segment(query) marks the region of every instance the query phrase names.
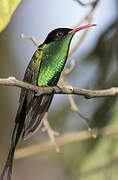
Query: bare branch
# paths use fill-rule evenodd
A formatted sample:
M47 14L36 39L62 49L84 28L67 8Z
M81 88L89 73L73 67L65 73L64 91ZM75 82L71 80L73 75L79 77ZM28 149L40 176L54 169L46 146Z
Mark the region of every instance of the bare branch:
M53 149L53 147L48 145L51 143L49 141L41 144L35 144L28 147L22 148L17 150L15 154L15 159L25 158L31 156L36 155L43 152L46 152ZM64 146L64 145L73 143L78 142L84 141L90 139L90 136L88 136L88 131L82 131L78 132L75 132L66 134L61 136L56 139L56 142L59 147ZM93 129L94 134L96 134L96 137L103 136L103 137L105 136L109 136L118 134L118 127L116 126L111 126L107 127L98 129Z
M23 34L22 34L19 36L23 39L31 40L36 47L37 47L43 43L44 42L40 41L39 42L35 40L35 38L31 36L26 36Z
M61 88L57 86L51 87L41 87L35 86L31 84L21 81L18 80L14 77L10 77L6 79L0 79L0 85L11 86L15 86L21 88L23 88L34 91L37 93L38 93L39 96L45 94L70 94L83 96L88 99L92 98L103 97L115 96L118 95L118 87L113 87L108 89L100 90L91 90L76 88L74 88L70 86L65 87L67 86Z
M90 6L90 5L94 7L92 8L94 8L99 0L91 1L93 2L83 3L82 1L78 0L73 0L75 1L81 5L82 6Z
M72 95L73 94L68 94L68 97L71 109L76 113L83 119L85 120L88 130L89 134L90 132L91 137L95 138L97 137L93 134L92 130L89 125L89 119L82 114L79 108L80 107L77 107L76 103ZM69 68L65 68L60 79L60 81L63 87L64 86L68 86L68 83L66 81L66 77L68 74L69 73L72 71L75 65L75 61L73 65L72 61L73 62L72 60Z
M59 147L56 143L55 136L58 136L59 134L59 133L53 130L50 125L47 118L47 112L43 120L43 122L44 128L43 126L42 131L45 132L46 131L50 139L51 144L55 147L56 151L56 152L60 152L60 148Z
M69 57L73 54L83 41L85 38L88 32L88 29L86 29L82 35L74 46L69 52L69 56L68 54ZM91 23L91 20L88 22Z
M94 1L89 4L86 5L92 5L92 7L89 12L85 17L86 18L84 18L78 23L72 28L74 28L78 26L84 22L86 19L90 25L92 21L92 16L93 12L95 9L99 0L95 0L97 1ZM82 35L72 49L70 50L69 55L70 56L73 54L83 41L85 38L88 32L88 29L86 29ZM82 5L86 6L85 5L85 4L78 0L75 0Z
M65 67L62 73L61 77L63 77L63 74L65 76L69 74L74 68L76 64L74 60L71 60L69 68Z
M82 6L87 6L92 5L93 2L86 3L86 4L79 0L73 0L75 1L81 5Z

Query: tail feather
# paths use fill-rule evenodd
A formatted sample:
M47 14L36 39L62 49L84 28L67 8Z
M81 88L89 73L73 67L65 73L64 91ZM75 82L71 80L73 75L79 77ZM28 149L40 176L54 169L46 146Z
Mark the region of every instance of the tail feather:
M26 107L25 104L26 103L25 98L20 105L17 113L15 121L15 125L12 136L10 150L7 158L6 163L3 170L2 174L0 178L0 180L3 180L6 173L7 175L7 180L11 180L12 171L13 161L14 154L16 147L17 144L19 139L22 132L23 126L24 126L25 112L26 109L24 108Z
M12 171L13 161L14 154L16 146L20 136L22 130L18 123L16 123L13 133L12 138L10 150L8 155L6 163L3 170L2 174L0 178L0 180L3 180L6 173L7 173L7 180L11 180Z
M27 115L26 115L24 127L23 132L23 136L22 136L24 140L28 139L30 137L37 132L37 131L40 127L42 118L43 118L45 113L47 112L52 100L53 96L54 95L44 95L40 97L35 97L34 102L33 102L31 107Z

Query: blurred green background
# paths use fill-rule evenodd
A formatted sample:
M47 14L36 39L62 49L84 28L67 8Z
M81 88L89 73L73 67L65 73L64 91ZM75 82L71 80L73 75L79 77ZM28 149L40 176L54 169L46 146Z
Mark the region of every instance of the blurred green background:
M14 76L21 81L22 78L28 63L32 56L36 48L30 41L20 39L20 34L31 35L39 40L44 40L47 34L53 29L57 27L71 27L80 21L89 11L91 7L89 6L82 6L73 0L43 0L45 1L37 0L34 1L31 0L22 2L16 10L8 26L0 35L0 78L6 78L10 76ZM117 171L118 167L118 135L112 135L110 136L102 137L92 140L92 139L82 142L77 142L63 146L60 153L56 153L55 150L38 154L38 155L14 161L13 179L18 180L33 180L31 179L40 180L93 180L97 179L106 180L114 180L118 179L118 175ZM68 83L73 86L90 89L103 89L118 86L118 5L117 0L98 0L98 4L93 13L92 23L96 23L98 25L94 28L90 29L84 41L74 54L70 57L68 62L73 59L76 61L76 67L69 75L67 79ZM17 111L20 89L13 87L6 87L0 86L0 172L2 169L9 149L12 130L13 128L16 111ZM76 96L75 101L85 116L89 117L91 126L97 128L104 127L110 125L117 125L118 117L118 106L117 97L99 98L87 100L82 97ZM68 99L66 95L55 95L54 99L49 111L49 121L52 128L60 133L60 136L68 132L78 131L86 128L85 123L77 114L70 110ZM19 148L28 146L35 143L41 143L48 139L48 135L40 131L26 142L20 141ZM72 45L74 44L81 34L80 32L74 39ZM87 3L92 1L87 0L83 3Z

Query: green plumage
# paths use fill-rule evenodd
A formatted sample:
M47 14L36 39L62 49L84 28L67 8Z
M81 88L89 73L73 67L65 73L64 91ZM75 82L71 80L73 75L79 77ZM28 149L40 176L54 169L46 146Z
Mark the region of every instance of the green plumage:
M33 57L33 61L31 61L31 65L30 65L32 69L38 71L37 84L39 86L51 86L55 85L55 84L59 78L61 72L64 67L67 57L68 53L69 45L72 38L72 34L68 34L62 39L58 41L54 41L48 44L45 44L40 47L39 48L35 53Z

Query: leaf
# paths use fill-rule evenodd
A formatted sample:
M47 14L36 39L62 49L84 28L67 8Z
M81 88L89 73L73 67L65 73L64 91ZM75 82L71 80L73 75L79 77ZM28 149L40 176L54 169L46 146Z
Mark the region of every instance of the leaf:
M11 17L19 3L20 3L21 0L0 0L0 32L4 30L4 29L8 24L11 18Z

